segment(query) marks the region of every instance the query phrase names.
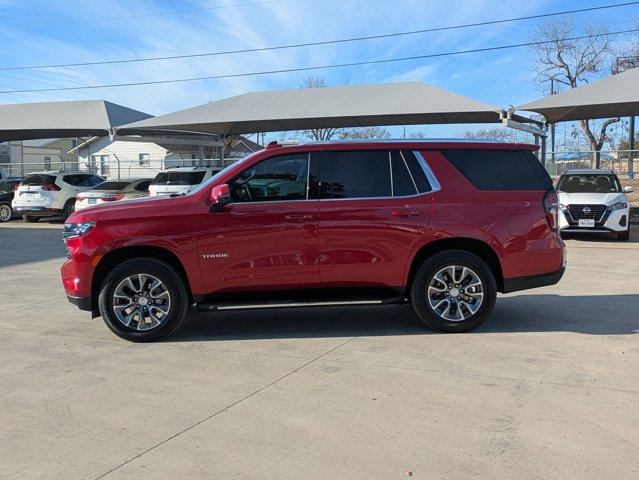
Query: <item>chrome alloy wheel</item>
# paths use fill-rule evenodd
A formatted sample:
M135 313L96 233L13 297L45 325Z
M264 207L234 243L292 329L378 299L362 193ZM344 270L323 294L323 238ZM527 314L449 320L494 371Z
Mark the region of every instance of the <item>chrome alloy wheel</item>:
M479 277L474 271L467 267L452 265L439 270L430 281L428 288L428 298L431 309L441 318L448 321L463 321L477 312L483 302L483 285Z
M0 207L0 222L6 222L10 220L12 216L12 212L11 207L7 204L1 204Z
M113 310L116 317L124 326L140 331L150 330L159 326L165 321L169 314L171 307L171 296L164 283L157 278L147 274L137 274L128 277L118 284L113 293Z

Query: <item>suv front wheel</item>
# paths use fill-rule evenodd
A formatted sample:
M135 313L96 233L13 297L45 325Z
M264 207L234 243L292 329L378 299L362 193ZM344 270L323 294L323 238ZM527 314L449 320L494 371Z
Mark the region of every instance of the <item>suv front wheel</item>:
M99 311L106 325L117 335L127 340L138 342L156 341L172 333L179 325L186 315L189 306L188 295L184 282L178 273L168 263L152 258L140 258L126 261L112 270L103 282L99 296Z
M416 273L411 286L411 299L415 310L422 322L432 328L446 332L462 332L471 330L482 324L488 317L492 311L496 300L497 286L492 270L481 258L468 252L459 250L448 250L436 254L424 261Z

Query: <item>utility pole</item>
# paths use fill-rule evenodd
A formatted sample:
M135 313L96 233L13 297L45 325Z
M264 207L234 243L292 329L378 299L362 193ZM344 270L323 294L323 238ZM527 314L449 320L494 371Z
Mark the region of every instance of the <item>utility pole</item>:
M551 133L551 160L554 165L556 159L555 157L556 143L555 141L556 135L556 128L555 123L550 123ZM551 96L555 94L554 87L554 82L555 78L554 76L550 78L551 85L550 92Z

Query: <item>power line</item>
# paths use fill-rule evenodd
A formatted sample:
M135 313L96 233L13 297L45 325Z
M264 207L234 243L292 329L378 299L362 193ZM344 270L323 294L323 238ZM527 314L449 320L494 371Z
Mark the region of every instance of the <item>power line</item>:
M587 8L569 10L504 19L487 21L457 25L375 35L302 43L265 47L223 51L177 55L138 58L132 59L122 59L107 61L80 62L61 64L35 65L6 67L0 67L0 71L30 70L41 69L76 67L156 61L193 58L270 51L315 46L328 45L413 35L425 33L492 25L525 20L539 19L557 16L630 6L639 4L639 0Z
M554 43L556 40L548 40L481 48L438 53L406 57L390 59L375 60L316 66L241 73L163 80L125 83L49 88L38 89L6 90L0 91L0 94L48 92L57 91L84 90L106 88L138 86L189 82L198 81L256 76L327 69L371 65L449 56L509 49ZM590 38L631 33L637 33L637 29L619 31L599 34L570 37L561 40L567 41L580 40Z
M220 5L209 7L176 10L157 12L111 17L89 18L85 19L62 22L32 24L28 26L40 27L56 25L69 25L85 23L101 22L140 18L147 17L159 16L190 13L236 7L250 6L282 2L287 0L262 0L260 1L256 1L244 3L228 4ZM2 28L1 30L16 28L11 26Z

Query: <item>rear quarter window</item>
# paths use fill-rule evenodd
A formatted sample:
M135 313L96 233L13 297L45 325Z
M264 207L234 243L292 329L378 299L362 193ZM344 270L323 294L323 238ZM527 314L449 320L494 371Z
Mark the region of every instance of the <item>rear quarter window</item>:
M483 190L497 191L504 190L553 190L552 182L548 174L531 152L518 150L494 150L466 149L454 150L450 149L441 152L455 168L477 188Z

